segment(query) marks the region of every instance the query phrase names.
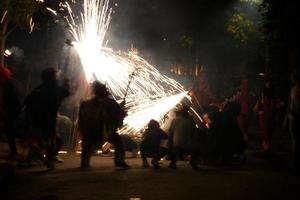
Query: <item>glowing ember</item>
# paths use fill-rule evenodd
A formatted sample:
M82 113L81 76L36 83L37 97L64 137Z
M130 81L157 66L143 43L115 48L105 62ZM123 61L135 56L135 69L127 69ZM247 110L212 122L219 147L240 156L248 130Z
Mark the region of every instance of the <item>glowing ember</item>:
M84 11L80 15L81 22L78 26L75 21L76 17L73 13L71 8L66 1L65 6L69 12L69 16L65 17L69 24L71 33L75 40L73 44L80 57L87 81L91 82L96 79L107 84L112 93L113 97L120 102L121 102L126 95L126 103L125 107L128 111L128 115L125 119L123 128L119 132L125 134L138 132L147 124L150 119L154 119L158 120L178 103L187 93L179 83L172 79L160 74L159 71L139 56L131 52L127 53L117 53L112 50L107 48L104 44L104 38L110 22L112 10L108 8L109 0L84 0L83 7Z
M4 56L8 57L12 55L11 51L8 49L6 49L4 53Z

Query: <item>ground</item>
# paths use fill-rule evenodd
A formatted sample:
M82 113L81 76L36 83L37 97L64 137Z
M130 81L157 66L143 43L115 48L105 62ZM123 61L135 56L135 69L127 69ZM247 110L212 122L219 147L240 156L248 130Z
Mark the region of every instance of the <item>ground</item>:
M127 170L118 169L114 167L112 157L102 156L97 156L93 157L92 168L87 170L82 170L79 168L80 158L76 153L69 152L62 155L66 162L57 165L57 169L51 172L47 172L45 167L41 165L28 169L18 169L14 179L4 185L1 199L34 200L46 199L47 200L82 200L87 199L104 200L108 199L125 200L146 200L159 199L166 200L170 199L175 200L183 199L187 200L194 199L220 199L224 200L228 199L232 200L237 199L249 200L258 199L294 199L300 195L300 179L290 174L285 167L286 159L265 159L248 155L247 165L240 167L202 167L200 171L194 171L186 161L179 161L178 169L175 170L167 168L168 161L162 161L162 168L158 170L152 169L142 169L140 158L127 158L127 162L131 165L131 169Z

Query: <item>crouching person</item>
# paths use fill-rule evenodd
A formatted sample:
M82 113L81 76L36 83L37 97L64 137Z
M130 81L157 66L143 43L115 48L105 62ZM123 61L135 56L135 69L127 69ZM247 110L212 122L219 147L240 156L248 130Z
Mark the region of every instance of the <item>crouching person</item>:
M129 166L125 163L124 159L125 155L124 149L121 137L116 131L121 126L126 114L124 110L120 106L117 102L110 97L110 94L107 90L106 86L97 81L93 82L93 91L94 95L91 99L84 101L80 104L79 117L78 121L80 134L81 132L82 142L81 167L86 168L90 167L90 163L91 155L95 152L96 148L102 145L106 141L114 145L115 151L114 160L116 167L121 167L128 168Z
M145 168L149 167L148 160L147 162L147 157L148 157L152 158L151 165L152 163L153 167L157 169L160 168L159 161L160 159L166 155L167 155L167 148L163 145L162 145L168 138L167 134L161 129L158 122L154 120L150 120L149 124L148 122L148 127L145 131L143 135L143 139L140 146L141 154L143 162L143 167Z
M176 113L176 117L171 123L169 131L169 140L168 140L170 163L169 168L176 169L176 163L179 156L186 155L191 155L190 162L193 169L198 170L198 161L200 152L199 147L199 138L196 126L194 121L190 115L189 117L188 108L184 106L178 109Z

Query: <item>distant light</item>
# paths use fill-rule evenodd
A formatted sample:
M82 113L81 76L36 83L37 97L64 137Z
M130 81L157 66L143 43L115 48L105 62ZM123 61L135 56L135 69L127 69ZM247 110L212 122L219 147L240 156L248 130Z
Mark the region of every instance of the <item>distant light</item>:
M263 73L259 73L259 76L265 76L265 74Z
M118 5L116 2L115 4L114 4L116 8Z
M60 151L57 153L62 154L67 154L69 152L65 151Z
M44 3L44 0L36 0L36 2L40 3Z
M6 49L4 53L4 56L8 57L12 55L11 51L8 49Z
M168 40L166 39L168 38L163 38L164 41Z

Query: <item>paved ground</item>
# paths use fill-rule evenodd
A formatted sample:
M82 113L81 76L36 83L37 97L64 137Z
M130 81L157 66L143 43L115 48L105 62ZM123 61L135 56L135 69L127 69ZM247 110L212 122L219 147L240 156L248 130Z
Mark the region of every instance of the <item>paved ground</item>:
M61 156L66 160L63 164L59 164L56 171L50 172L46 172L44 167L40 165L33 168L18 170L14 180L4 185L1 199L34 200L44 199L49 200L73 200L77 199L82 200L87 199L104 200L108 199L125 200L154 200L159 199L166 200L170 199L174 200L181 199L187 200L194 199L219 199L224 200L228 199L232 200L237 199L241 200L265 199L298 199L300 196L300 179L289 174L286 169L285 160L283 159L275 161L270 162L259 158L250 157L246 166L242 167L229 167L225 168L203 167L201 171L193 171L189 165L183 161L179 162L178 170L167 169L168 161L162 161L162 169L158 170L141 168L141 163L140 159L126 159L132 168L128 170L121 170L115 168L111 157L97 156L93 158L92 168L88 170L81 170L79 167L79 155L73 153L69 153Z

